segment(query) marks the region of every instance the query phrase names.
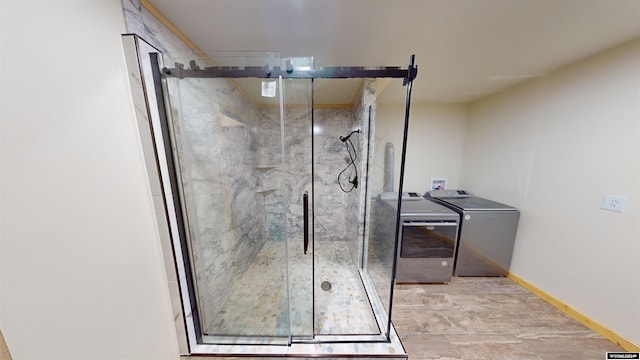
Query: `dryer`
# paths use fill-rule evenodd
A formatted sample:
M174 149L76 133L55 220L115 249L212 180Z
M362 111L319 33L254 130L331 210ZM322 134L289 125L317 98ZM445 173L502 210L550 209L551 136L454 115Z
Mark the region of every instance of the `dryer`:
M399 231L395 278L398 283L447 283L451 281L453 270L458 231L459 219L458 213L438 204L426 200L417 193L405 193L402 198L401 211L401 225ZM398 193L384 193L379 195L381 206L377 216L377 221L390 223L384 227L395 229L395 222L398 204ZM396 236L392 233L388 233L386 237ZM392 227L390 221L394 222Z

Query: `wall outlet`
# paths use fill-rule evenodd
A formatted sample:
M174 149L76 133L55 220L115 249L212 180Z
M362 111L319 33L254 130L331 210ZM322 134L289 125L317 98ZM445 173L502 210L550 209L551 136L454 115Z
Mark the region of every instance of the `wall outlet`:
M624 196L611 195L607 194L604 197L600 206L601 209L606 210L618 212L624 212L627 202L628 198Z

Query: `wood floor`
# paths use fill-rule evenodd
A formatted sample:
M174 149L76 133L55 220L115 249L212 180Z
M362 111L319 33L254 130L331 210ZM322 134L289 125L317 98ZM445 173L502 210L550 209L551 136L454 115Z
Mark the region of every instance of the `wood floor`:
M507 278L454 278L452 283L439 285L423 284L400 284L395 286L392 320L408 355L410 360L431 359L513 359L606 359L606 352L625 351L616 345L568 316L538 297Z

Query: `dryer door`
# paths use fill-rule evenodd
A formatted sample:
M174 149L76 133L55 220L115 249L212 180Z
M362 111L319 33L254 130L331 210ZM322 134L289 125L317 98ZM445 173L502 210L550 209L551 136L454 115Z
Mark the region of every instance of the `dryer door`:
M398 256L396 278L397 282L449 282L452 276L458 226L457 222L420 222L404 221L402 228L402 234Z

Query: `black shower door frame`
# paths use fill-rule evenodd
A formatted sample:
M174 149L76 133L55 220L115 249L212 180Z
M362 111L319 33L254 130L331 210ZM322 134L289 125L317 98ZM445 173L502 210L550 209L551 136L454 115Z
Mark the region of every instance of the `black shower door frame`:
M212 67L200 68L192 61L187 69L183 64L176 63L174 68L161 67L160 54L150 54L153 73L153 79L162 126L162 136L164 144L171 144L171 137L167 112L167 103L168 97L163 80L170 78L232 78L289 79L310 79L312 84L315 79L380 78L390 78L403 79L406 90L403 132L403 144L401 156L398 199L398 208L395 221L397 230L401 225L401 209L406 153L406 146L408 131L412 88L413 82L417 75L417 69L414 55L410 56L408 68L390 67L367 68L361 67L326 67L318 69L302 70L287 66L283 68L266 66L262 67ZM182 253L181 256L187 276L185 276L188 292L182 295L184 304L184 296L191 298L189 310L192 314L196 340L197 344L208 344L203 339L203 335L199 319L198 307L195 303L196 295L192 266L188 251L189 247L186 227L183 212L179 205L175 207ZM170 182L174 204L181 204L180 193L175 163L171 151L167 151L165 160L169 166ZM293 338L289 335L289 343L294 342L341 342L338 337L315 338L311 337ZM391 322L392 300L387 310L386 340L389 341ZM393 299L393 282L395 278L396 259L394 255L392 282L390 286L390 298ZM381 340L368 337L347 341L352 342L372 342ZM398 252L399 231L395 231L395 242L394 254ZM308 226L307 219L313 220L314 216L312 212L310 217L305 215L305 230ZM261 343L247 339L246 345L257 344ZM313 188L311 194L311 203L315 202ZM230 339L233 343L238 344L237 339ZM313 126L313 111L311 111L311 121ZM305 238L305 248L309 241ZM306 230L305 236L309 234Z

